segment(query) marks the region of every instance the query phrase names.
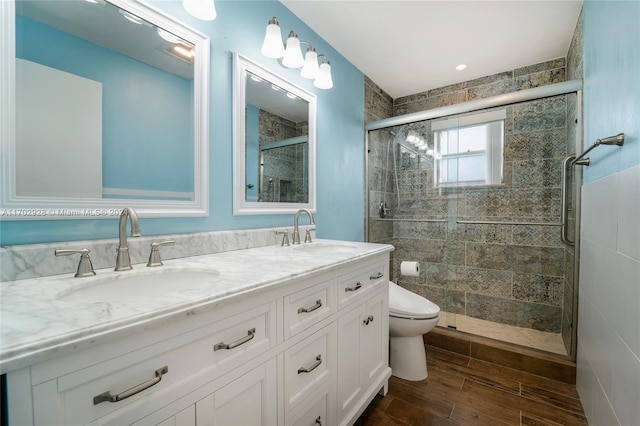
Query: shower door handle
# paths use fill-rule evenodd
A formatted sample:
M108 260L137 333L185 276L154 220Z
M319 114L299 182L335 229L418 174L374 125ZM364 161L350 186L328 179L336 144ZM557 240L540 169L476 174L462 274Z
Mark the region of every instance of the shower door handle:
M563 160L561 174L561 204L562 202L561 211L561 239L563 243L572 246L576 243L569 240L568 236L567 215L568 217L567 186L566 177L567 166L569 165L573 168L572 160L575 159L575 155L569 155Z

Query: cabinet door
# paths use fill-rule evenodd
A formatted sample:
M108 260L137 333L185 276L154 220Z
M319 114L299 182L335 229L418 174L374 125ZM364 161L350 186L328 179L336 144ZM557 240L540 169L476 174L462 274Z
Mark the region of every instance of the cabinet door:
M360 403L365 394L374 383L380 381L382 375L386 374L388 367L388 295L386 289L374 295L365 302L338 318L338 369L337 402L339 423L342 424L346 417L352 415L356 405Z
M236 425L240 426L269 425L277 424L277 393L276 360L273 359L219 389L210 395L196 403L196 424L200 426L205 425Z
M342 419L353 408L363 391L362 385L361 374L363 370L361 366L361 343L363 323L362 319L366 310L366 305L363 304L356 307L340 317L338 320L338 370L337 397L338 419Z
M361 351L361 355L360 359L362 387L366 390L388 365L388 300L386 292L381 292L369 300L368 299L365 317L362 322Z

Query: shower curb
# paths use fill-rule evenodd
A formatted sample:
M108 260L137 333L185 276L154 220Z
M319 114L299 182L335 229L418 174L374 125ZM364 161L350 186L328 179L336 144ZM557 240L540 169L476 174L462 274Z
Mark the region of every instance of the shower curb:
M460 331L448 329L442 327L438 327L422 337L426 345L456 353L480 360L573 385L576 385L576 364L567 356L529 348L514 344L502 342L494 339L477 336Z

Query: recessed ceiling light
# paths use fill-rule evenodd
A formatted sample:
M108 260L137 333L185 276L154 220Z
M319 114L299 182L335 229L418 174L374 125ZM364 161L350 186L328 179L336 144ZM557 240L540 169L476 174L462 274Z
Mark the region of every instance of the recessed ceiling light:
M463 70L467 68L467 65L465 64L460 64L454 68L459 71Z

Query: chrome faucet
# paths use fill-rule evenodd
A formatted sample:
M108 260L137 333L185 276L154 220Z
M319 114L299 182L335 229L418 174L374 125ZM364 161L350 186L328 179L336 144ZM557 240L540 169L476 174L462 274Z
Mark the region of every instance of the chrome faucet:
M131 237L139 237L141 236L137 214L133 208L128 207L123 209L119 217L119 244L117 250L117 254L115 271L123 271L132 269L130 257L127 242L127 218L129 218L131 222Z
M304 212L309 216L310 221L310 225L315 225L315 224L312 212L308 209L299 209L294 216L294 222L293 245L300 244L299 228L298 223L299 215ZM310 231L308 227L307 232L305 239L305 242L311 242Z

